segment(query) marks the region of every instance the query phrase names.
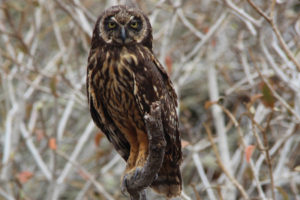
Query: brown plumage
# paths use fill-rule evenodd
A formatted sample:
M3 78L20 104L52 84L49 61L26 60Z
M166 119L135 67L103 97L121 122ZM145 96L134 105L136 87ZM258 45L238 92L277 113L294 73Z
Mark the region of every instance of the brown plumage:
M176 113L177 101L177 96L167 73L153 54L152 49L152 30L148 19L139 9L122 6L115 6L106 10L98 19L95 26L93 34L87 69L87 92L91 115L97 126L102 130L118 152L127 162L126 173L132 172L137 168L143 166L147 158L148 150L148 138L146 132L144 120L144 115L150 111L150 105L156 101L161 101L162 110L162 121L167 145L163 164L158 174L158 178L152 183L151 187L158 192L170 197L176 196L180 195L182 186L181 176L179 166L182 158L180 136L178 129L178 118Z

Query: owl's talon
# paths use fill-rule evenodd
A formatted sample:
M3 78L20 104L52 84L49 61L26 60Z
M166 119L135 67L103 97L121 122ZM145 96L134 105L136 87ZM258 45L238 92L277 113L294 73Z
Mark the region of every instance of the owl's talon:
M123 177L121 187L121 193L125 196L127 196L127 184L128 186L127 181L127 176L129 175L125 174Z
M140 167L136 167L135 169L129 172L124 175L122 180L121 189L122 194L126 195L127 193L127 187L129 183L127 183L131 180L135 180L139 178L138 177L142 174L142 169L144 168Z
M137 177L141 175L142 169L142 167L137 167L134 171L133 176L131 176L135 179L137 179Z

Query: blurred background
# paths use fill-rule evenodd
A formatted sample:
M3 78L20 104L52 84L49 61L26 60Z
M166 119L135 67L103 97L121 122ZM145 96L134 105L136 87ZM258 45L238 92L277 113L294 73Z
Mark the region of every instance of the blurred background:
M50 200L61 199L128 199L120 190L120 179L126 164L115 151L112 146L90 119L85 87L87 57L89 52L91 35L96 19L104 9L117 4L135 5L143 10L149 17L153 27L154 41L154 52L166 68L172 79L178 93L180 104L179 111L184 159L182 165L183 184L184 192L181 199L213 200L220 199L228 200L237 199L300 199L300 92L300 0L164 0L130 1L102 0L0 0L0 199ZM164 199L150 190L147 190L149 199Z

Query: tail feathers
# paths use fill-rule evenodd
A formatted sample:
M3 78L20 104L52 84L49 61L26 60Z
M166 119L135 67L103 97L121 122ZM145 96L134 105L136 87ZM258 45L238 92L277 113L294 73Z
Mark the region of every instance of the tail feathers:
M181 175L180 171L179 166L171 167L163 165L159 172L157 179L151 184L151 188L158 193L161 194L165 195L168 198L179 196L181 194L182 186L182 182Z

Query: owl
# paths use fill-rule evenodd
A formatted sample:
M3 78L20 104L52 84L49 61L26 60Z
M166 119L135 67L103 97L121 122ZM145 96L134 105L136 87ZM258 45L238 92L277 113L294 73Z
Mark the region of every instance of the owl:
M157 177L150 186L157 192L169 197L174 197L180 195L182 187L182 180L180 170L180 165L182 158L180 135L178 128L178 117L176 112L177 102L177 97L171 81L165 70L153 53L152 46L152 29L149 20L145 14L136 8L131 8L124 6L114 6L104 11L97 20L93 33L88 61L87 72L87 94L91 116L96 125L102 130L117 151L126 162L125 174L129 174L144 166L148 155L148 138L144 118L145 114L150 113L150 107L153 102L160 101L164 136L167 143L163 163L158 173Z

